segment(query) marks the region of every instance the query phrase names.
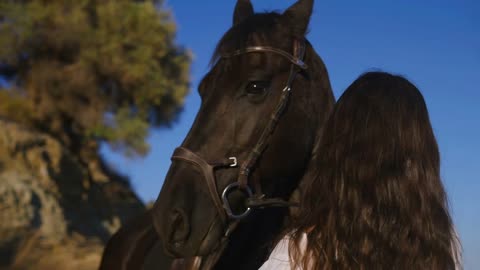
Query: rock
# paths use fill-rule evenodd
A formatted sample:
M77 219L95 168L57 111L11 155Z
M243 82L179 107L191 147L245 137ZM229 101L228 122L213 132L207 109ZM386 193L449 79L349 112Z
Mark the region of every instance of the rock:
M128 219L136 215L145 209L143 204L132 190L127 179L113 172L100 158L86 165L81 162L52 137L23 127L15 123L0 119L0 269L97 269L103 245L111 235Z

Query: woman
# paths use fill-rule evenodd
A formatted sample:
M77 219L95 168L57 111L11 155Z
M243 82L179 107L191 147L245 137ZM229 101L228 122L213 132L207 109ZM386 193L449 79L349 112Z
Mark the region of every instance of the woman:
M268 260L260 269L403 269L423 269L448 270L458 268L459 246L448 209L446 194L440 178L440 161L439 152L423 97L416 87L404 78L381 72L370 72L359 77L345 92L338 101L326 126L320 143L316 175L304 183L304 193L298 215L292 222L287 235L279 242Z

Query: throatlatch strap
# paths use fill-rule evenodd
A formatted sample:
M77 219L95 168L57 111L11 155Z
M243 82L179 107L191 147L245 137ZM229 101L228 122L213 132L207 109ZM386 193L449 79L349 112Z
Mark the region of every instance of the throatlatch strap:
M280 207L297 207L300 205L297 203L291 202L283 200L284 199L274 198L265 198L265 194L260 196L255 196L247 199L246 206L253 209L258 208Z

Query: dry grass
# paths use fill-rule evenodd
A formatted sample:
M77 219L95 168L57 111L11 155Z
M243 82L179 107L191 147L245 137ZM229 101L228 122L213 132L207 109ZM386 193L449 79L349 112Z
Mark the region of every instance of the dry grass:
M38 233L35 233L21 245L12 265L9 269L14 270L82 270L97 269L99 265L103 248L101 242L96 240L86 239L79 235L72 236L72 238L55 245L51 245L47 243L40 237Z

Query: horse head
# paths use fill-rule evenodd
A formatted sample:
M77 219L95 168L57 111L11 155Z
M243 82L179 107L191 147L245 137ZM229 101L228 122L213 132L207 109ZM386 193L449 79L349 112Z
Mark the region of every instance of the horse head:
M172 163L159 196L152 209L154 225L168 253L177 257L205 256L223 248L225 241L238 226L258 223L261 215L269 210L257 210L254 206L262 208L282 203L288 199L306 170L316 142L327 116L334 104L334 100L325 66L305 37L313 7L313 0L299 0L282 13L255 13L249 0L239 0L235 8L232 26L218 43L212 61L212 66L199 85L198 91L202 99L201 106L192 127L181 145L172 155Z

